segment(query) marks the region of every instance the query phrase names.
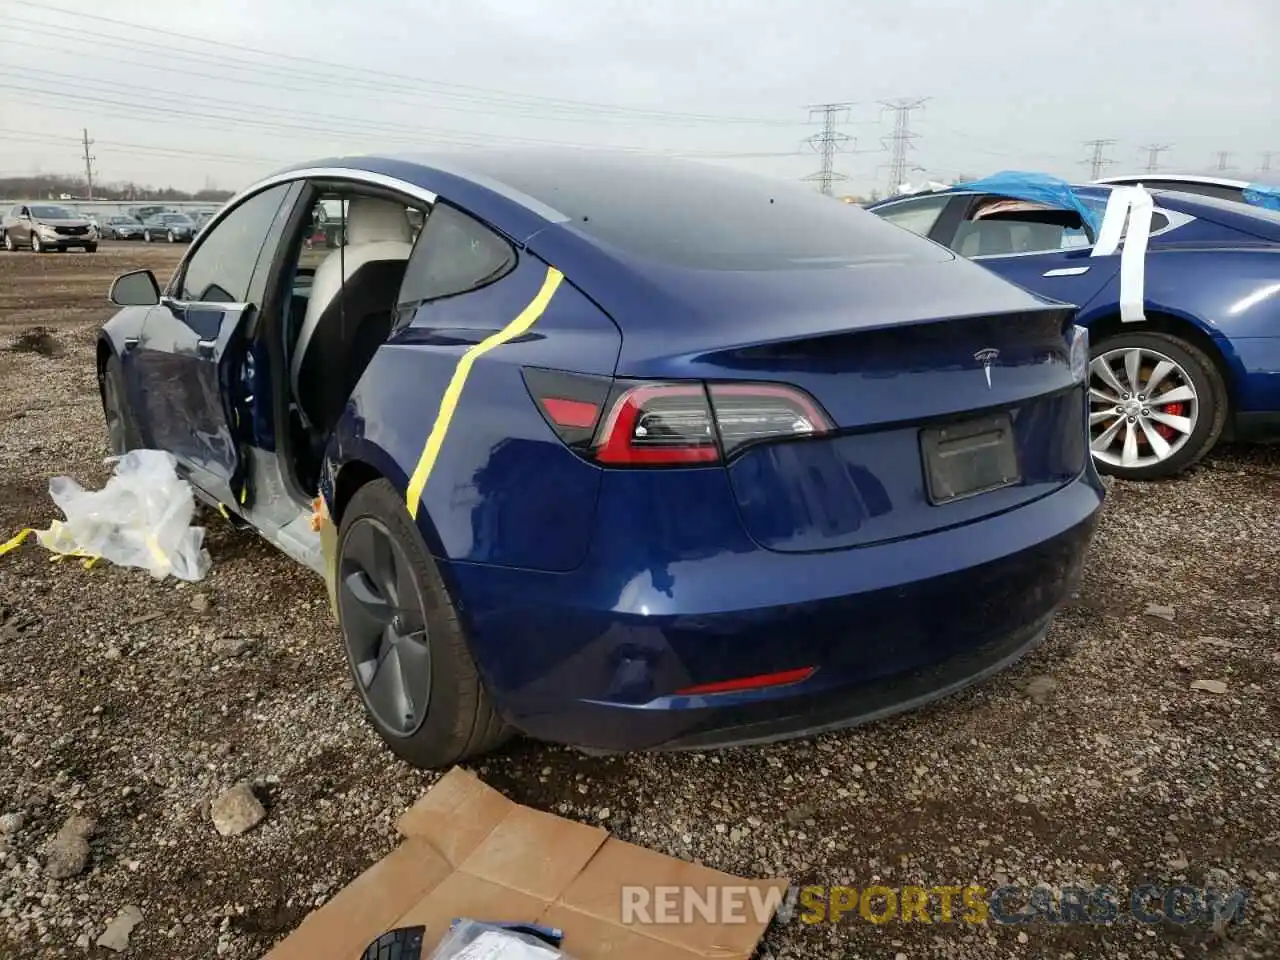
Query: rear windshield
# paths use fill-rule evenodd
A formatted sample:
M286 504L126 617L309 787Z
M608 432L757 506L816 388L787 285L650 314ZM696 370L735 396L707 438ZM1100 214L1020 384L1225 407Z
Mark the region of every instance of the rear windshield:
M800 185L766 179L707 164L630 155L617 158L594 153L547 155L512 153L509 158L467 158L466 165L564 214L567 228L635 257L697 269L750 270L814 269L884 261L952 259L948 251L885 222L854 204L843 203Z

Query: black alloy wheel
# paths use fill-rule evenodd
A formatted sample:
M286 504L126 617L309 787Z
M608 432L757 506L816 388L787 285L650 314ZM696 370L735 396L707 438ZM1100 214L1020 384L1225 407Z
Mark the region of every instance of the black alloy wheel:
M362 485L343 509L338 534L335 579L339 622L352 675L370 721L390 750L418 768L439 768L494 749L513 733L494 706L480 676L454 603L418 528L405 507L404 497L384 478Z
M396 543L386 525L374 517L361 517L349 528L344 539L338 579L339 603L348 658L364 701L381 728L396 736L410 736L420 728L429 708L432 666L424 601L402 547Z

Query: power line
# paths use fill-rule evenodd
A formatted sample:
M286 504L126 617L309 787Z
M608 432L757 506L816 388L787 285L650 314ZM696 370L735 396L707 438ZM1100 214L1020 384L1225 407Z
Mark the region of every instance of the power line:
M125 28L132 32L139 31L234 52L267 57L272 64L282 61L312 65L312 71L331 81L348 82L352 74L379 79L383 84L389 79L409 84L421 94L424 88L430 88L439 95L525 110L533 106L564 113L610 114L655 122L673 121L794 126L796 122L765 118L652 109L570 98L558 98L442 81L370 68L352 66L331 61L223 42L119 19L23 0L9 0L13 4ZM162 49L170 56L194 55L213 58L213 53L196 49L179 54L171 47L109 34L104 35L96 27L91 41L123 41ZM300 72L297 68L274 67L237 56L218 53L216 62L241 64L257 69L264 68L296 78ZM47 29L49 24L10 17L12 21L37 32ZM334 71L342 71L344 75L335 77Z
M21 29L58 38L61 45L55 46L15 40L8 41L10 46L55 52L65 59L69 43L93 44L87 52L76 52L76 58L123 64L135 69L153 70L172 75L175 62L181 65L182 76L248 85L256 89L280 90L313 95L319 92L361 103L376 102L379 106L402 105L419 109L425 104L433 109L461 112L470 116L492 116L510 119L513 110L522 118L599 125L603 118L612 126L692 125L717 122L661 117L615 117L587 111L557 112L553 109L452 94L424 94L420 84L397 83L356 76L336 78L333 73L314 73L289 67L276 67L217 54L176 50L171 46L104 36L87 37L73 30L52 30L20 21ZM131 57L112 57L102 54L101 47L116 47ZM763 124L797 126L801 121L759 121ZM73 77L79 81L102 82L97 75ZM187 67L188 63L215 70L207 73ZM460 102L440 101L441 96L455 98ZM247 71L240 75L224 71ZM166 62L156 62L158 53ZM282 78L296 83L279 83Z
M1084 146L1089 146L1093 148L1092 156L1088 159L1080 162L1089 164L1091 169L1090 180L1097 180L1105 167L1115 162L1105 156L1106 147L1114 145L1117 141L1113 139L1096 139L1084 142Z
M1146 172L1153 173L1159 171L1159 158L1160 154L1167 151L1171 148L1172 144L1149 144L1141 147L1140 149L1147 151L1148 157Z
M821 160L821 170L803 177L804 181L817 183L820 194L831 196L833 182L848 180L847 176L834 170L834 155L842 150L845 144L856 143L852 138L836 129L836 121L847 119L852 102L834 102L810 107L810 121L817 115L822 119L822 130L805 140L819 153Z
M1217 163L1216 170L1223 171L1234 169L1230 165L1231 151L1216 151Z
M722 158L795 155L793 151L757 151L651 150L637 145L605 145L444 128L407 127L403 122L384 122L349 116L303 112L261 103L204 96L158 93L137 85L99 80L103 97L68 92L64 79L75 79L74 75L37 69L18 71L0 66L0 82L8 72L26 81L21 88L1 81L0 89L23 89L29 95L96 104L94 110L115 114L130 110L129 116L136 119L138 111L151 115L145 119L158 119L166 115L217 121L220 125L245 126L270 132L271 136L283 136L282 130L295 130L332 136L339 131L420 148L426 143L473 147L513 144L567 147L595 147L620 151L655 153L686 157Z
M1019 149L1015 153L1007 150L997 151L975 147L968 146L961 148L969 152L1005 159L1023 160L1027 158L1033 158L1058 162L1074 162L1074 157ZM935 134L939 133L957 138L968 143L988 143L992 141L964 132L946 127L937 126L933 121L929 121L928 128L931 143L934 142Z
M97 158L89 154L90 147L95 141L89 139L87 127L82 132L83 136L82 138L84 159L87 185L87 194L89 200L93 200L93 161Z
M889 139L892 143L892 159L890 163L890 175L889 191L892 195L906 179L907 167L907 150L914 149L910 142L919 136L911 132L909 128L910 115L915 110L922 109L926 101L931 98L904 98L882 102L883 108L894 112L894 131ZM889 142L884 142L885 147L889 149Z
M196 159L242 163L269 163L281 165L291 162L285 158L191 150L152 144L143 144L110 140L93 140L93 144L99 148L106 147L112 153L180 159ZM5 141L45 143L81 143L81 138L76 136L37 133L9 128L0 128L0 133Z

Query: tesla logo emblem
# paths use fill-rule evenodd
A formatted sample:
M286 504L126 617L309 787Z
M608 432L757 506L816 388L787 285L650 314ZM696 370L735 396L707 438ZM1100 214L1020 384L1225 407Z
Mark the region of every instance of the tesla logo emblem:
M992 388L992 382L991 369L993 364L999 357L999 350L994 348L985 348L974 353L974 359L983 365L988 390Z

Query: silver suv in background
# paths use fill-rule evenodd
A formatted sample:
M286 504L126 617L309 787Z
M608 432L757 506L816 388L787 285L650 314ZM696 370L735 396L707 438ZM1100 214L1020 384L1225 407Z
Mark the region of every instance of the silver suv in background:
M89 253L97 252L99 235L95 226L87 219L61 206L41 203L17 204L4 214L0 224L4 248L10 252L22 247L28 247L35 252L62 251L72 247L78 247Z

